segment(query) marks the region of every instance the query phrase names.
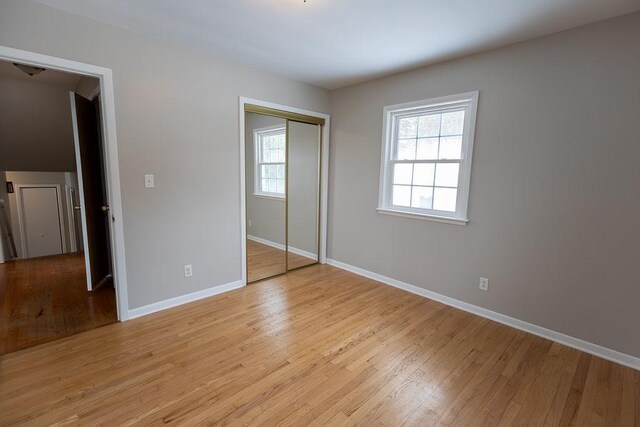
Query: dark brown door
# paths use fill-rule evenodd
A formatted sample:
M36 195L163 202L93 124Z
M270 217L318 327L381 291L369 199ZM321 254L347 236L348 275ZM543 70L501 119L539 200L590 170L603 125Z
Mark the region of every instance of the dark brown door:
M95 289L105 283L106 279L111 278L110 263L109 232L109 209L106 195L103 165L103 149L97 104L77 94L72 93L72 111L76 144L79 148L81 168L81 178L84 201L87 240L89 254L85 253L89 261L91 289Z

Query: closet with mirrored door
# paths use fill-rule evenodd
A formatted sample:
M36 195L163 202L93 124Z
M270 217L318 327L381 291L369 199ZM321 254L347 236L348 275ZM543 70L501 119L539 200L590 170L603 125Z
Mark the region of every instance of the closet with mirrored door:
M245 103L244 111L245 129L245 160L246 256L246 270L247 284L282 274L289 271L318 263L320 250L320 233L322 138L324 119Z

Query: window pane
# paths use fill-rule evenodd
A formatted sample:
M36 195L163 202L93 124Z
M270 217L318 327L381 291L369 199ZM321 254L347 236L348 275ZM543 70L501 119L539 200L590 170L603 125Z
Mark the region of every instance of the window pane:
M419 118L418 136L419 138L426 137L435 137L439 136L440 132L440 128L441 114L435 114L433 115L423 116Z
M400 206L405 206L409 207L410 205L411 191L411 187L409 186L393 185L393 205Z
M454 136L452 137L442 137L440 140L439 159L461 159L462 140L462 136Z
M417 116L412 118L404 118L399 120L398 138L416 138L417 134L418 120Z
M435 184L437 186L453 187L457 187L458 183L459 164L455 163L440 163L436 165Z
M279 193L284 194L285 190L285 181L282 179L278 179L277 182L277 193Z
M397 160L414 160L416 153L416 142L415 138L410 140L398 140Z
M457 112L446 113L442 114L442 122L441 135L461 135L463 132L464 119L465 111L455 111Z
M393 180L394 184L400 184L411 185L412 179L413 168L413 164L396 164L394 168L394 175Z
M271 150L266 150L266 148L263 152L263 159L262 161L267 163L272 161L271 158Z
M261 165L261 169L260 178L267 178L268 176L268 166L266 165Z
M411 206L417 208L432 209L433 199L433 187L413 187L412 194L412 202Z
M277 184L275 179L269 179L269 189L268 191L272 193L276 193L277 191Z
M457 190L448 188L435 188L433 202L433 209L438 210L452 212L456 212L456 204Z
M277 178L280 179L284 179L285 177L285 165L278 165L277 168Z
M261 192L268 192L268 179L262 179L261 182Z
M438 138L427 138L423 139L418 139L417 156L417 160L432 160L437 159L438 153Z
M413 184L417 185L434 186L434 178L435 164L414 164L413 180Z

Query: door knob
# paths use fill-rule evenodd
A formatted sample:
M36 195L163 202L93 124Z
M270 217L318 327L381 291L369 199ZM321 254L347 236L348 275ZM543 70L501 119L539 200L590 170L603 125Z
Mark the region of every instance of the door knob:
M110 207L108 205L104 205L101 207L101 211L105 213L109 211Z

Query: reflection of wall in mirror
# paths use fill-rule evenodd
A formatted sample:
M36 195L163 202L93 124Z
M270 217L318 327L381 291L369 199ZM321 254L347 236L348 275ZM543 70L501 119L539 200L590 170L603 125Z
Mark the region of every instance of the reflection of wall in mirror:
M318 201L319 187L318 178L319 156L319 126L295 122L290 122L289 155L289 182L288 242L290 247L309 253L317 255L318 251Z

